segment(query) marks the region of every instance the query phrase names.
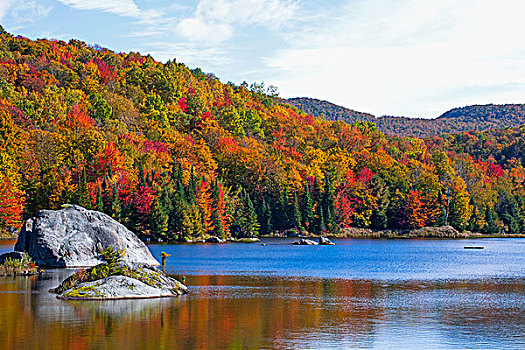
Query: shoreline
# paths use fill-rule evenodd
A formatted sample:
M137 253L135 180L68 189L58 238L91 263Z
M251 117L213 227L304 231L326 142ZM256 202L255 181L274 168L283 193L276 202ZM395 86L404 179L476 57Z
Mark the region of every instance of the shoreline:
M468 232L464 232L454 236L423 235L405 230L382 230L358 229L354 228L351 232L336 235L332 234L320 235L301 235L289 237L284 235L261 235L253 238L292 239L299 239L303 238L312 239L318 239L322 236L331 239L385 239L389 240L404 239L477 239L500 238L525 238L525 234L487 234ZM147 244L186 244L190 245L197 244L223 244L227 243L236 244L240 244L261 243L257 241L252 242L242 241L227 240L223 243L197 242L166 241L158 242L153 241L149 242L143 241ZM14 237L6 238L0 237L0 242L5 245L9 243L15 244L18 238ZM363 232L354 232L354 230L359 230Z
M393 240L398 239L455 239L459 240L464 239L472 239L479 238L483 239L494 238L525 238L525 235L521 234L512 234L507 235L503 234L497 234L493 235L485 234L479 234L473 233L462 236L454 237L443 237L425 236L409 235L411 234L403 235L380 235L382 236L374 235L360 235L353 236L327 235L326 238L334 238L363 239L389 239Z

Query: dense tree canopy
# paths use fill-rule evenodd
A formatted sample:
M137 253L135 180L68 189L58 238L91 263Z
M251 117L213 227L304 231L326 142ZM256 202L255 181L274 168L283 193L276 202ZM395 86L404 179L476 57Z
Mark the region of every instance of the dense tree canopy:
M255 235L295 229L313 233L338 232L346 227L405 228L450 224L457 228L489 233L521 233L525 227L525 170L523 166L524 129L474 132L424 139L384 136L373 123L364 121L350 124L341 121L331 122L302 113L278 100L274 87L266 89L263 84L223 84L213 75L190 69L174 60L164 64L137 53L117 53L78 41L32 40L0 33L0 230L21 226L22 220L45 208L55 209L67 202L106 212L139 234L166 239L196 238L206 236Z

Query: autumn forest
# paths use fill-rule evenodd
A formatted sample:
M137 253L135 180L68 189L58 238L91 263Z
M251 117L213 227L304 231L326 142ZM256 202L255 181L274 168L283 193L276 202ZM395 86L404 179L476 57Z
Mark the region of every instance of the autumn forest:
M456 229L489 234L525 234L525 127L466 132L421 138L384 135L373 122L329 121L303 113L280 99L275 88L259 83L223 83L216 77L173 60L163 63L135 52L117 53L79 41L32 40L2 31L0 35L0 230L4 233L20 228L23 221L42 209L56 209L67 202L107 213L144 238L178 240L215 236L224 237L281 233L292 230L314 234L339 234L349 227L381 229L452 225Z

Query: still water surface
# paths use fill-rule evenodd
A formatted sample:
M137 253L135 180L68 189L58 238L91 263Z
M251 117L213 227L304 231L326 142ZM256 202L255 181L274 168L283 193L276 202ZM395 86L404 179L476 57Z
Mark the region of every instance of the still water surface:
M189 245L149 245L150 250L157 258L163 250L173 255L167 261L167 272L177 277L183 276L191 291L189 295L174 299L75 302L58 300L48 291L74 270L49 270L42 277L0 278L0 348L11 349L209 349L314 349L381 348L457 349L462 348L525 349L525 240L515 239L455 240L336 240L337 246L291 246L287 240L265 240L266 246L259 244ZM12 249L12 244L2 243L0 253ZM484 250L465 250L464 246L485 246Z

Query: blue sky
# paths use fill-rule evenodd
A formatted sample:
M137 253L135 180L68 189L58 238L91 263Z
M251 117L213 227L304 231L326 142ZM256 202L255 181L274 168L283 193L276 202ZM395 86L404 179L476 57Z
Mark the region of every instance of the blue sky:
M277 86L282 97L313 97L328 100L347 107L377 115L400 115L412 117L436 117L451 108L473 104L525 102L525 24L523 17L525 2L512 0L200 0L169 1L165 0L0 0L0 23L11 33L33 38L79 39L91 44L98 44L118 52L138 51L162 61L173 59L215 74L224 82L262 82Z

